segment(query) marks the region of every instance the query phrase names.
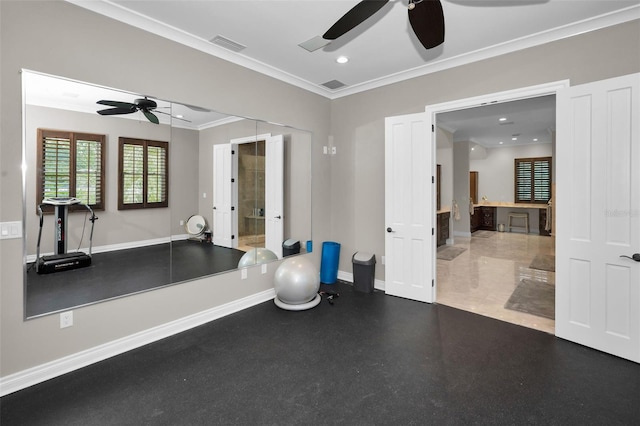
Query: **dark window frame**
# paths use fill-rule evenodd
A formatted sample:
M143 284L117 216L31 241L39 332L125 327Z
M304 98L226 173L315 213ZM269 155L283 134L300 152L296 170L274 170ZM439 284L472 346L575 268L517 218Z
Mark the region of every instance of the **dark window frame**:
M547 204L551 197L552 173L552 157L547 157L516 158L514 161L514 199L515 203L537 204ZM538 164L544 164L545 172L542 179L536 175L536 171L541 172L540 167L537 167ZM546 197L539 198L536 194L542 192ZM530 169L527 177L527 172L526 167ZM529 197L524 196L528 191ZM539 186L544 186L541 190Z
M99 177L98 193L97 202L93 203L86 203L95 211L103 211L105 208L105 196L106 182L105 178L106 148L106 135L89 133L39 128L37 130L37 157L36 180L36 205L40 205L45 197L45 144L47 139L64 139L69 141L69 170L67 174L69 183L68 193L60 194L60 188L56 186L55 196L67 196L80 198L78 192L78 175L80 174L78 170L77 146L79 141L89 141L98 143L100 146L100 161L99 172L91 174ZM53 213L54 208L50 205L43 205L42 210L44 214L48 214ZM84 207L73 205L69 207L69 212L78 211L87 211ZM88 201L80 199L84 202Z
M124 137L120 137L118 147L118 210L126 210L156 208L161 208L168 207L169 199L169 143L165 141L157 141ZM126 145L139 146L143 146L142 163L142 201L135 203L129 202L125 203L125 193L124 189L125 181L125 164L124 151ZM149 158L148 147L157 147L164 150L164 191L161 192L162 201L152 202L148 202Z

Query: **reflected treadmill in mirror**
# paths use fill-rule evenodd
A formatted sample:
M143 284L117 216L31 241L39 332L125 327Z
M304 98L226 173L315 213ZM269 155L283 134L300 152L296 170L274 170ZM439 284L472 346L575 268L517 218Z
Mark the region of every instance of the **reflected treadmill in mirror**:
M31 318L196 279L237 269L238 262L244 253L269 237L264 196L256 193L262 185L259 165L243 177L253 196L244 196L218 180L216 168L226 168L238 178L238 158L217 162L214 152L224 147L231 148L236 140L252 140L257 142L243 154L253 157L254 164L266 160L265 153L258 146L266 135L281 136L283 142L281 171L283 179L281 197L282 241L292 237L302 241L311 240L311 134L303 130L219 113L210 108L175 103L153 98L156 124L141 111L124 114L98 114L106 105L97 104L98 100L129 102L150 97L24 70L24 147L26 168L24 193L25 248L25 318ZM35 274L38 227L37 203L43 199L43 192L47 196L64 196L77 197L91 206L100 218L93 234L92 264L86 268L45 275ZM65 155L53 158L58 164L69 164L66 175L50 177L45 163L53 160L44 156L38 129L63 130L72 134L66 141L64 137L56 139L56 147L66 147ZM163 186L166 190L168 207L119 209L119 197L140 187L147 194ZM89 241L83 211L69 211L66 233L69 252L86 251ZM140 155L134 159L154 172L139 176L120 165L120 139L141 141ZM168 142L168 179L164 182L156 167L160 162L143 149L159 141ZM87 135L102 135L106 146L101 157L88 155L82 144ZM40 253L47 255L54 253L53 241L44 234ZM45 229L54 229L54 216L45 212L43 220ZM226 213L223 223L216 224L215 212ZM240 229L244 238L254 242L246 245L240 244ZM226 193L233 202L219 204ZM228 244L219 240L226 235L231 236ZM105 197L94 207L95 198ZM126 186L132 179L140 184Z

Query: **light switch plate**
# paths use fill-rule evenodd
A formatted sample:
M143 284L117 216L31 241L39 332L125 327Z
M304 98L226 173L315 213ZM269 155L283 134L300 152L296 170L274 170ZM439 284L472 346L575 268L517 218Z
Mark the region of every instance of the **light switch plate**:
M22 238L22 221L16 221L12 222L0 222L0 239L18 239Z

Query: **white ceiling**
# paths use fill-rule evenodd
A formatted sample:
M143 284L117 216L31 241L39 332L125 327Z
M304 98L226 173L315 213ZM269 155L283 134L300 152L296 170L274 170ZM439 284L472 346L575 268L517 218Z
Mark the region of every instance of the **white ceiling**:
M66 0L72 3L280 79L332 99L412 77L619 23L640 18L640 0L442 0L446 28L445 43L431 50L424 49L416 39L408 22L407 0L392 0L367 21L323 48L310 53L297 45L322 34L345 13L357 4L359 0L235 0L231 1L211 0ZM247 47L237 53L209 42L218 35ZM331 90L321 85L335 79L345 84L343 88ZM347 56L351 61L341 65L334 61L339 56Z
M314 52L309 52L297 45L322 34L339 18L356 4L359 0L232 0L66 0L69 2L268 75L332 99L410 78L634 19L640 19L640 0L442 0L446 29L445 43L431 50L424 49L414 36L408 22L407 0L391 0L376 14L341 38ZM534 143L549 143L555 124L555 100L550 96L438 114L437 125L453 132L455 141L468 140L487 147L507 146ZM140 95L97 92L85 86L76 91L84 94L68 109L96 111L96 99L111 99L131 102ZM225 116L173 105L172 113L188 116L191 123L172 121L178 125L194 128L203 128L224 119ZM49 85L49 99L33 100L34 104L62 107L66 103L72 103L68 95L74 89ZM209 41L219 36L245 46L240 52L234 52ZM335 80L345 83L343 88L331 90L321 84ZM335 58L346 55L351 60L346 64L337 64ZM139 119L140 113L120 117ZM498 123L499 117L507 117L507 124ZM510 140L515 133L518 141Z
M452 133L454 142L470 141L487 148L494 148L552 142L552 133L555 129L555 95L550 95L494 104L437 114L436 121L438 126Z

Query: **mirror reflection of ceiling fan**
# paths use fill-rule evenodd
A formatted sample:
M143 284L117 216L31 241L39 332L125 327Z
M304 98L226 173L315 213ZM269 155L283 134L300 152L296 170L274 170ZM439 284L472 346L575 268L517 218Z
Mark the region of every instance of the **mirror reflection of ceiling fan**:
M113 107L106 109L97 111L98 114L103 115L114 115L129 114L141 111L149 121L155 124L159 124L159 118L152 112L168 115L175 119L190 122L190 121L180 117L172 116L171 114L157 110L157 103L153 100L144 97L144 98L135 99L133 103L110 100L100 100L96 102L99 104Z
M427 49L433 48L443 43L445 36L445 29L443 9L440 0L408 0L408 13L410 25L421 44ZM324 40L334 40L340 37L366 20L380 10L390 0L365 0L360 2L339 19L322 37Z

